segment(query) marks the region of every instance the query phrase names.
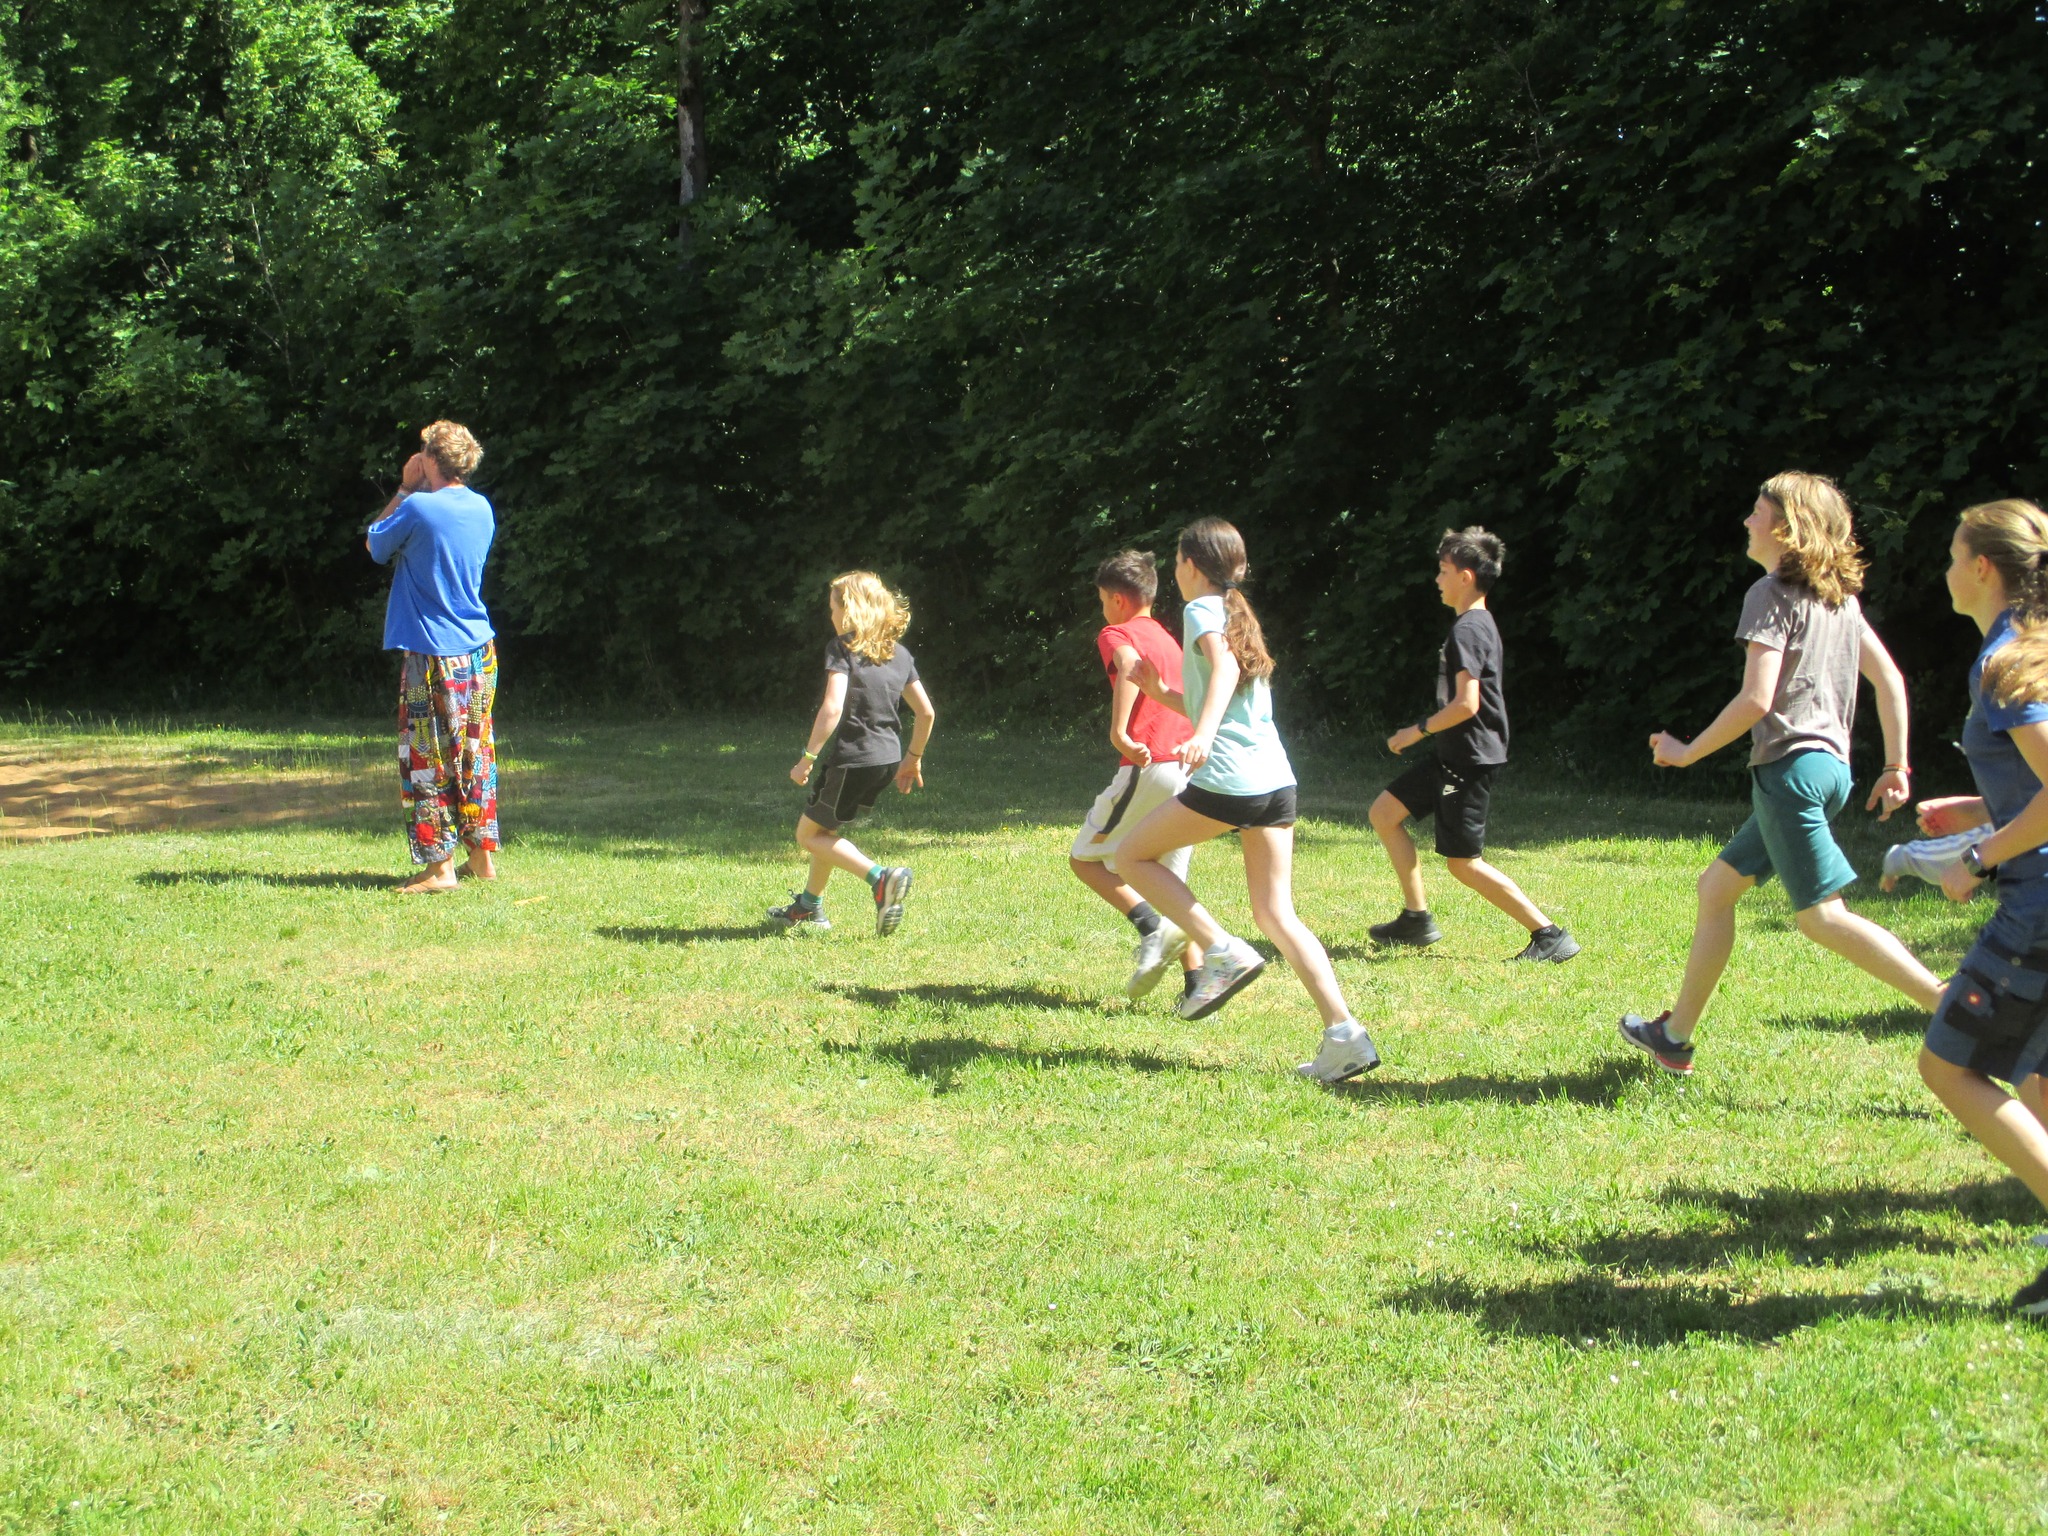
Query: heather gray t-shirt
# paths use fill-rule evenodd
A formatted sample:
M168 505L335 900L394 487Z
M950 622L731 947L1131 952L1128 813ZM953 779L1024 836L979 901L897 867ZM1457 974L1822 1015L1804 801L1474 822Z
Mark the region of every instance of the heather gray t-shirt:
M1869 628L1856 597L1847 597L1839 608L1829 609L1811 589L1766 574L1747 591L1736 635L1738 641L1759 643L1784 653L1771 710L1752 729L1751 767L1773 762L1797 751L1820 748L1847 762L1856 707L1861 644Z

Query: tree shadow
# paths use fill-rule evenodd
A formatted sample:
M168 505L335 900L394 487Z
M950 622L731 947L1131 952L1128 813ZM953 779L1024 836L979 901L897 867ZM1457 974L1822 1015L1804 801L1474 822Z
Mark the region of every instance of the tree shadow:
M598 936L623 942L688 946L697 944L747 940L756 941L773 934L773 930L765 921L747 925L709 926L693 928L680 928L661 926L602 926L595 930Z
M1836 1014L1817 1009L1796 1013L1787 1013L1772 1022L1770 1027L1782 1029L1808 1029L1836 1033L1856 1033L1871 1041L1923 1035L1928 1023L1928 1013L1905 1005L1853 1014Z
M900 1067L910 1076L930 1083L935 1096L957 1090L959 1073L976 1061L988 1058L1031 1071L1055 1071L1073 1067L1097 1066L1148 1074L1172 1072L1219 1073L1222 1067L1168 1058L1144 1050L1127 1052L1093 1047L1071 1048L1043 1048L994 1044L971 1036L947 1036L910 1039L874 1044L825 1041L820 1049L829 1056L859 1056Z
M1743 1297L1720 1288L1690 1284L1637 1283L1600 1275L1583 1275L1564 1280L1482 1290L1463 1280L1429 1280L1391 1296L1390 1305L1409 1312L1459 1312L1469 1316L1493 1334L1656 1347L1703 1335L1767 1342L1836 1317L1867 1317L1891 1320L1948 1320L1984 1315L1982 1307L1930 1300L1914 1289L1838 1294L1801 1294Z
M1560 1101L1599 1107L1613 1107L1630 1088L1642 1082L1642 1073L1633 1061L1610 1061L1586 1070L1519 1077L1463 1075L1433 1081L1389 1080L1365 1077L1334 1086L1333 1092L1362 1099L1399 1100L1417 1104L1470 1101L1531 1104Z
M328 888L374 890L393 890L412 876L350 872L283 872L236 870L154 870L141 872L135 878L138 884L153 887L172 887L184 884L224 886L245 883L285 888Z
M880 987L843 983L824 983L820 989L872 1007L890 1011L908 1002L932 1003L947 1009L1033 1008L1043 1010L1099 1012L1103 1003L1099 998L1080 998L1035 987L976 983L929 983L892 987Z

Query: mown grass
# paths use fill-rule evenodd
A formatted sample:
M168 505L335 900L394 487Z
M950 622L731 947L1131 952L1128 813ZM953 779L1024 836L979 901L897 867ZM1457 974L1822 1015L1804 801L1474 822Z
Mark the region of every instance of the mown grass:
M1657 1080L1613 1038L1614 1015L1668 1000L1687 940L1692 878L1743 808L1620 798L1511 778L1499 799L1494 855L1587 943L1566 968L1507 967L1519 932L1428 869L1448 941L1426 954L1375 955L1363 934L1395 901L1363 810L1390 770L1376 757L1306 753L1298 899L1389 1060L1371 1081L1331 1093L1296 1079L1316 1019L1283 969L1202 1026L1120 999L1127 931L1065 872L1067 831L1109 768L1096 746L941 735L925 796L889 804L864 839L918 869L910 922L881 943L837 885L838 932L801 941L759 934L758 912L795 882L792 724L506 727L506 878L438 901L393 900L379 885L403 866L394 813L310 828L142 835L0 850L0 1531L2024 1531L2048 1524L2045 1340L1995 1311L2034 1267L2038 1211L1934 1108L1911 1069L1919 1022L1879 987L1796 937L1776 889L1755 897L1692 1084ZM384 772L375 724L316 733L0 730L0 745L213 754L252 773L309 767ZM1940 970L1958 957L1983 910L1860 894ZM1198 854L1196 884L1230 922L1245 920L1232 847ZM1853 812L1852 857L1871 870L1882 839Z

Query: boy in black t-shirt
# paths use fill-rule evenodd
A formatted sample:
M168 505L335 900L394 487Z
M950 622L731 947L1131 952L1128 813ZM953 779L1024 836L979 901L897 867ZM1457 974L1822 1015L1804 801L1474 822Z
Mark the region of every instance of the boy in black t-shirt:
M808 882L787 904L768 910L768 920L786 930L829 931L821 900L834 868L865 877L874 898L877 934L886 937L900 925L913 873L908 867L876 864L843 835L843 828L870 809L891 781L902 794L922 785L921 763L936 717L909 649L900 643L910 618L908 606L871 572L845 572L831 583L830 610L835 636L825 651L825 691L803 754L790 771L790 778L811 791L797 824L795 840L811 861ZM901 743L899 705L908 703L914 717L912 743L907 753Z
M1457 613L1441 654L1436 711L1388 738L1388 749L1397 755L1428 738L1435 741L1435 755L1413 766L1378 796L1370 810L1370 821L1387 851L1403 890L1404 909L1398 918L1368 929L1374 942L1426 947L1444 936L1427 909L1416 846L1404 824L1408 817L1436 817L1435 846L1453 876L1530 930L1530 940L1515 960L1563 962L1579 952L1578 942L1536 908L1513 881L1482 858L1492 781L1507 758L1509 729L1502 688L1502 643L1485 598L1502 567L1505 546L1497 536L1477 526L1447 532L1439 544L1437 586L1443 602Z

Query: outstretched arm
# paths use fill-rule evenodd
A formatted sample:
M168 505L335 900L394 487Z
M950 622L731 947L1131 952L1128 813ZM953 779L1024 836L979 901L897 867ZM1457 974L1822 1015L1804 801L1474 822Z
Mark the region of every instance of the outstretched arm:
M790 778L799 785L806 784L819 753L837 728L842 718L848 684L847 673L827 671L824 695L814 719L803 755L790 771Z
M1866 811L1883 807L1879 819L1886 820L1910 800L1909 709L1904 678L1876 633L1866 625L1863 630L1859 658L1859 669L1875 691L1885 749L1885 769L1874 784L1866 805Z
M1748 643L1743 686L1706 729L1688 743L1664 731L1649 737L1656 766L1687 767L1741 738L1771 710L1782 668L1782 652L1753 640Z

